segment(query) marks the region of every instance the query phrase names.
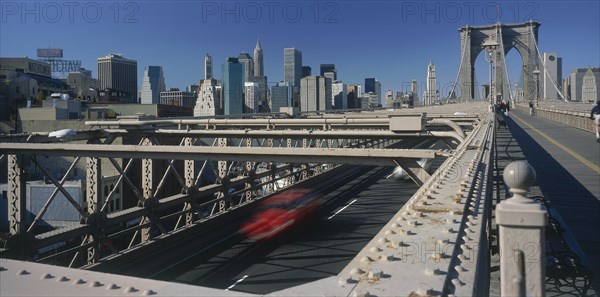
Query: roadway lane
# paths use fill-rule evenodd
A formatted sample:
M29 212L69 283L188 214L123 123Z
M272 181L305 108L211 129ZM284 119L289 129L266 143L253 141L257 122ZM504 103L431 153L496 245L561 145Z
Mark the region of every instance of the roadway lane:
M356 255L418 189L416 185L410 181L402 181L384 178L392 171L394 167L376 167L370 169L365 173L351 180L326 196L335 198L314 222L267 243L244 241L236 244L214 256L199 254L152 277L160 279L216 288L261 294L268 293L335 275Z
M587 132L535 116L531 116L526 112L518 110L511 110L511 115L506 121L514 139L518 142L527 160L535 169L537 173L537 183L546 198L559 213L590 260L596 271L600 271L600 205L600 145L596 142L592 133Z

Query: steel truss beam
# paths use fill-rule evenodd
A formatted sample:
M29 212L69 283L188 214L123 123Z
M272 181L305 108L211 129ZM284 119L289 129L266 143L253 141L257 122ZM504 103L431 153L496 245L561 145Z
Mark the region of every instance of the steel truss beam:
M327 148L275 148L265 147L261 148L253 147L212 147L152 146L114 145L41 144L24 144L12 143L3 145L2 151L11 154L32 154L55 155L66 155L78 157L103 157L110 158L126 156L132 158L155 159L194 160L209 160L220 161L224 160L242 162L254 162L271 161L279 163L338 163L358 165L367 165L388 166L394 164L394 159L405 158L433 158L437 156L450 156L453 152L449 150L419 149L362 149L340 148L331 149Z

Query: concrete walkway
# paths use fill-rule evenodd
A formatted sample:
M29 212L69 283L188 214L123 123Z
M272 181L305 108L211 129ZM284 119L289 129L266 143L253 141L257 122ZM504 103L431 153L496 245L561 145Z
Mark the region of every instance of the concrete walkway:
M565 228L570 231L586 256L589 264L595 271L595 287L588 292L587 296L598 296L598 273L600 269L600 192L600 144L596 143L593 134L534 116L520 110L511 110L511 114L505 119L507 127L499 127L496 142L496 162L494 196L494 205L509 197L502 179L502 172L507 164L513 161L526 159L537 171L537 183L532 187L528 196L544 196L566 224ZM497 246L495 243L492 247L492 270L490 296L499 296L499 263ZM552 284L547 286L547 296L581 296L575 289L566 286L557 291Z

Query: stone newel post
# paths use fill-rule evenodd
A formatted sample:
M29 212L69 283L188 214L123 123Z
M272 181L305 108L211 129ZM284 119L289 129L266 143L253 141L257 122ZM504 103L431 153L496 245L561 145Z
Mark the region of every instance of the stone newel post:
M523 288L527 296L545 296L545 228L547 221L547 213L544 206L526 196L529 188L536 180L535 170L525 161L515 161L507 165L503 173L503 179L513 196L499 204L496 209L496 220L499 230L500 250L501 286L501 296L522 296ZM518 251L523 251L524 271L519 268Z

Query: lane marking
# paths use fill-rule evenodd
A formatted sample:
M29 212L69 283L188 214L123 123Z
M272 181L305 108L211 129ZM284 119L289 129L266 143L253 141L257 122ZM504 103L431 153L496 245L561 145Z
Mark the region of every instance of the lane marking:
M328 220L332 218L344 210L351 205L357 201L357 199L355 199L342 208L329 217L328 216Z
M231 289L235 286L240 283L248 277L249 277L249 275L245 275L240 279L238 280L233 284L224 290L227 291Z
M530 124L513 113L512 116L517 119L531 129L539 134L551 143L555 145L576 159L594 171L600 174L600 167L591 162L567 147L563 145L549 136L543 132L537 129Z

